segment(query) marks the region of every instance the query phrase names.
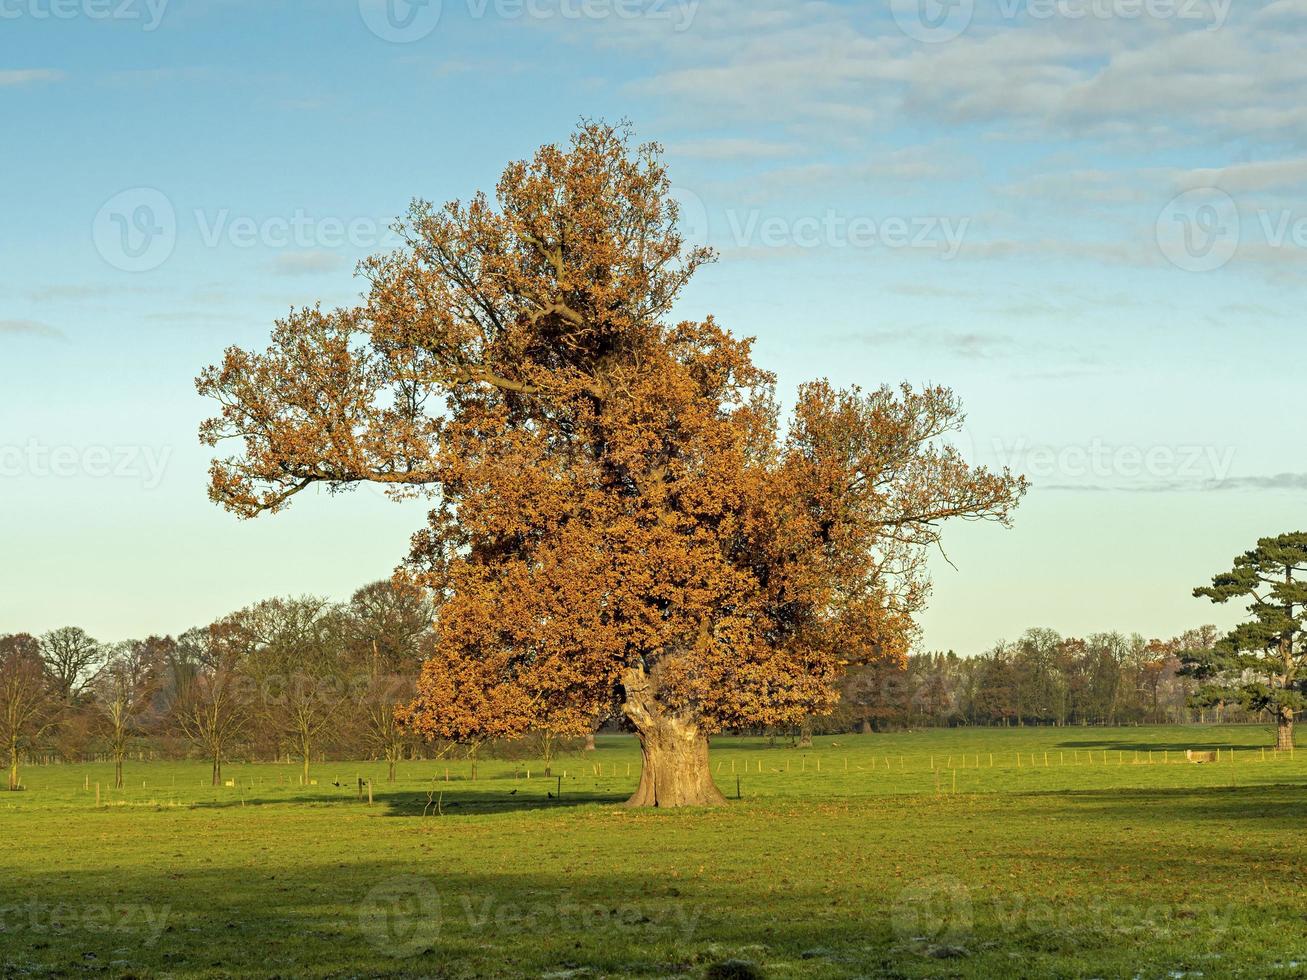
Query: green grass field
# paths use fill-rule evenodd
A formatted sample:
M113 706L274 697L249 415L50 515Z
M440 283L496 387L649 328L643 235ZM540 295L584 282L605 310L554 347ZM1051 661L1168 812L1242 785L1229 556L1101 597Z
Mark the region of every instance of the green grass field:
M636 812L612 806L635 787L639 753L629 737L601 738L595 754L562 758L547 781L536 764L482 761L475 782L466 763L402 764L396 784L385 784L382 764L325 763L314 766L317 785L301 787L296 766L231 765L225 773L236 785L212 790L202 764L129 764L125 791L109 792L111 767L86 765L26 768L24 792L0 796L0 960L3 976L444 976L1087 977L1307 977L1307 748L1288 758L1258 749L1271 740L1265 727L1105 729L980 729L821 738L807 751L754 739L716 739L712 759L730 807L711 811ZM1184 748L1221 749L1221 762L1202 766L1181 762ZM373 803L358 799L357 776L375 779Z

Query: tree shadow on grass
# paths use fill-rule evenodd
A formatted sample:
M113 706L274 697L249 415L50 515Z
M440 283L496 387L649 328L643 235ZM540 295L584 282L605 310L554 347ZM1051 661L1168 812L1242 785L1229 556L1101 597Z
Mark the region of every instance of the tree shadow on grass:
M629 792L605 792L564 787L561 797L555 794L555 789L543 787L538 790L473 788L476 784L465 782L449 785L442 783L429 796L427 791L399 790L378 790L374 787L371 808L381 808L387 817L452 817L569 808L591 805L614 805L627 800ZM287 795L250 794L238 799L198 799L185 805L194 809L226 809L265 806L291 806L370 807L366 798L350 792L332 796L302 793Z
M1203 736L1183 742L1116 741L1108 739L1094 740L1063 741L1056 743L1056 747L1064 749L1097 750L1132 752L1145 752L1150 751L1157 753L1164 751L1183 753L1187 749L1209 751L1219 749L1226 750L1232 747L1241 752L1256 752L1264 747L1269 751L1274 744L1274 734L1268 734L1265 745L1251 745L1233 744L1227 739L1221 739L1210 736Z
M703 977L709 966L742 959L757 962L765 974L833 976L1010 975L1017 954L1028 975L1039 974L1032 955L1051 968L1065 956L1092 956L1117 976L1108 959L1123 944L1113 930L1050 931L1034 920L1020 930L986 911L990 882L982 876L961 878L951 856L940 856L944 877L925 867L900 890L834 900L822 875L789 882L783 892L763 894L761 879L723 875L668 878L664 869L601 870L578 855L542 846L523 860L487 868L475 849L494 842L471 840L452 862L446 845L385 860L352 858L338 851L273 851L255 863L240 854L214 853L219 865L197 865L198 855L173 863L86 870L26 868L15 875L0 924L0 974L233 976L536 977L550 973L583 976ZM935 940L948 941L954 896L966 901L959 940L968 947L965 971L952 967L931 968L926 952ZM1147 973L1161 975L1178 957L1174 942L1169 950L1128 953L1135 967L1158 961ZM1076 903L1066 899L1055 911L1070 917ZM1033 895L1033 906L1052 905Z
M1026 792L1012 795L1031 798L1055 798L1066 801L1069 809L1079 814L1086 808L1119 817L1123 824L1144 825L1160 809L1167 818L1201 821L1246 822L1254 821L1261 827L1301 830L1303 812L1307 805L1307 782L1281 782L1228 787L1130 788L1102 788Z
M197 867L186 861L166 871L160 867L23 873L0 910L0 975L54 974L256 976L537 977L554 970L592 976L664 976L700 972L704 966L738 956L798 958L808 946L826 949L831 957L861 954L870 940L889 948L895 941L886 919L870 929L857 910L818 922L803 917L781 920L768 905L721 882L657 880L653 875L579 870L572 859L555 860L555 866L493 871L453 870L435 854L423 861L298 861L285 854L254 868L234 858L227 867ZM798 887L790 897L800 906L829 907L819 881Z
M432 796L427 793L397 793L386 798L387 816L443 816L472 815L566 808L591 805L616 805L626 800L631 793L611 793L565 789L561 797L552 794L552 790L539 791L531 790L472 790L462 788L452 791L436 790Z

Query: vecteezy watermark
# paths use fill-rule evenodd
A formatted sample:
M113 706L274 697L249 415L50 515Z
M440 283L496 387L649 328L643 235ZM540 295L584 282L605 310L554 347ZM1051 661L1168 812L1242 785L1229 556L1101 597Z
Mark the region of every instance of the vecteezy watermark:
M141 23L143 31L152 32L160 26L170 0L0 0L0 20L28 19L37 21L86 19L93 20L134 21Z
M1235 906L1197 908L1167 903L1140 904L1093 901L1056 904L1043 899L1012 893L989 895L979 888L974 891L953 875L940 875L920 879L908 885L896 898L891 916L894 933L901 942L926 945L926 950L960 946L972 938L982 920L993 932L1077 935L1190 935L1207 942L1220 941L1229 930Z
M1206 26L1211 31L1225 26L1234 0L996 0L1000 17L1005 20L1015 20L1025 18L1036 21L1063 20L1135 21L1146 20L1163 22L1180 21Z
M1163 255L1178 268L1193 272L1213 271L1226 265L1234 256L1240 244L1241 224L1239 210L1233 198L1219 188L1204 187L1188 190L1172 199L1158 216L1156 224L1156 241Z
M679 903L666 906L630 901L616 906L609 902L583 902L564 891L552 899L527 902L504 901L493 895L464 893L443 897L429 879L409 874L384 881L369 890L358 908L358 924L366 939L379 951L396 958L412 957L432 948L444 928L456 929L460 935L513 935L604 930L609 929L623 933L673 936L687 943L696 932L700 909Z
M1173 445L1117 445L1095 438L1087 443L1057 446L1031 444L1021 439L1010 442L995 439L991 448L1000 466L1022 473L1037 484L1062 480L1093 490L1095 480L1099 488L1144 488L1219 484L1229 477L1236 454L1236 447L1205 444Z
M728 209L726 216L731 244L740 248L859 248L918 249L938 252L943 259L953 259L961 247L970 223L969 217L952 218L947 216L890 216L879 218L868 215L849 215L830 209L821 214L795 217L765 216L757 209L745 211Z
M956 946L971 935L974 919L970 890L954 876L940 875L917 880L903 890L894 903L891 920L896 935L901 939L915 941L929 941Z
M372 33L382 40L393 43L408 43L418 41L430 35L437 28L442 12L442 0L359 0L359 10L365 24Z
M21 904L0 905L0 934L27 932L35 934L66 934L74 932L103 933L140 937L145 946L153 946L166 927L171 911L171 906L154 907L146 904L126 903L50 904L31 899Z
M300 208L287 215L255 216L235 214L229 208L196 209L186 215L203 247L247 249L263 246L272 249L327 250L345 247L361 250L388 249L401 243L391 221L371 216L314 216ZM114 268L129 272L148 272L161 266L172 256L177 244L181 222L172 201L157 188L139 187L115 194L99 209L92 226L94 244L101 257Z
M910 38L925 43L940 43L952 40L962 35L970 25L975 12L975 0L890 0L891 13L900 30Z
M464 0L467 16L473 19L530 20L598 21L607 20L666 20L677 33L689 28L698 9L699 0ZM380 39L393 43L412 43L429 36L439 24L443 7L442 0L359 0L360 13L367 28Z
M274 248L318 248L331 249L346 246L366 249L398 245L400 241L387 222L371 217L314 217L299 208L288 217L279 215L258 219L247 216L233 216L228 208L210 212L196 210L193 214L203 245L209 249L225 244L242 249L263 246Z
M710 227L706 207L701 197L689 188L674 186L669 189L667 196L670 201L674 202L677 211L676 226L677 231L686 245L692 248L707 246L710 238Z
M850 213L828 208L818 213L783 214L768 213L759 208L726 207L720 214L724 220L717 223L715 235L704 200L692 190L679 186L669 189L668 197L677 207L677 231L689 247L712 245L742 249L785 249L852 248L920 249L934 252L946 259L954 258L963 244L971 223L969 216L925 215L878 215Z
M159 189L139 187L120 192L104 203L95 216L92 227L93 240L97 251L111 265L126 272L145 272L161 266L172 254L176 244L177 230L176 212L171 201Z
M1220 29L1227 21L1234 0L997 0L991 5L987 4L983 11L1005 22L1062 20L1073 22L1089 20L1108 21L1132 21L1149 20L1161 22L1183 21L1205 26L1209 30ZM968 29L977 17L977 0L890 0L892 16L904 35L925 43L939 43L956 39Z
M665 21L670 23L676 32L682 32L690 27L699 7L699 0L466 0L468 12L474 18L495 17L499 19L564 20L570 21L639 20Z
M153 490L161 485L173 448L138 445L49 445L32 438L26 444L0 444L0 479L22 477L66 479L76 478L137 480L144 490Z
M365 937L377 950L396 958L412 957L430 948L439 936L441 921L441 906L439 894L431 882L418 876L402 876L381 883L371 888L358 908L359 926Z
M1178 268L1192 272L1207 272L1221 269L1238 255L1240 248L1246 245L1254 258L1270 259L1278 253L1287 256L1288 250L1307 251L1307 213L1289 208L1249 208L1242 211L1237 201L1226 192L1216 187L1197 187L1183 192L1169 202L1158 217L1156 228L1157 243L1163 256ZM1294 262L1303 256L1294 254Z

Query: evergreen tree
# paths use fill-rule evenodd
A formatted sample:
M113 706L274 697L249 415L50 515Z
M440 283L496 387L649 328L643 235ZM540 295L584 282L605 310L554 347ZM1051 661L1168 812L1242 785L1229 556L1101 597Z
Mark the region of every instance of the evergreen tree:
M1255 549L1236 558L1232 569L1213 578L1211 586L1195 588L1194 595L1220 603L1247 597L1252 619L1237 626L1209 650L1188 650L1182 655L1185 673L1201 682L1193 700L1202 705L1235 702L1252 711L1268 711L1276 718L1278 749L1292 748L1294 715L1307 704L1304 694L1307 653L1303 637L1307 613L1307 533L1298 532L1260 539Z

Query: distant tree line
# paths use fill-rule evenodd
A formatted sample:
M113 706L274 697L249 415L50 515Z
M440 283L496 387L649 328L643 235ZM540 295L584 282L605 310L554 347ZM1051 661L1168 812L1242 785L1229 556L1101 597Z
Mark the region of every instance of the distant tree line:
M73 626L35 636L25 633L0 635L0 737L11 790L20 786L20 763L32 761L113 761L118 787L123 784L125 763L133 759L198 758L210 763L214 785L221 781L224 761L245 759L294 761L306 781L313 762L331 758L387 760L391 778L400 759L444 755L456 749L475 758L477 753L514 754L549 760L556 752L583 744L537 732L512 746L419 742L396 723L395 708L411 701L420 665L430 652L432 607L422 593L383 580L360 589L344 604L313 597L269 599L182 634L104 643Z
M1140 635L1106 631L1082 637L1064 637L1049 628L1031 628L1014 642L1001 642L980 655L965 658L951 651L909 655L904 670L892 665L873 665L852 669L844 681L840 706L832 716L812 720L815 731L873 731L942 726L1105 725L1252 721L1260 714L1230 703L1197 704L1200 685L1185 668L1185 658L1216 646L1222 634L1213 626L1205 626L1166 640L1146 640Z
M234 759L294 762L307 782L314 761L364 758L388 761L391 779L400 760L450 755L531 758L550 763L557 754L593 745L593 740L565 739L541 729L517 741L424 742L396 722L396 708L412 701L420 667L431 651L433 607L420 591L383 580L361 588L344 604L313 597L269 599L181 634L103 644L79 628L0 635L0 746L8 764L10 789L19 787L23 761L113 761L118 786L128 760L198 758L210 763L213 783L221 782L223 762ZM1265 692L1254 663L1239 659L1226 673L1225 687L1212 681L1234 654L1231 637L1208 625L1166 640L1109 632L1067 638L1047 628L1030 629L1014 642L1000 642L978 656L962 657L952 651L911 654L903 667L891 662L852 668L844 679L834 713L810 718L800 729L758 730L799 740L816 733L885 731L944 726L1109 725L1262 721L1296 695L1291 688L1276 701Z
M269 599L179 635L101 643L73 626L34 636L23 633L0 636L0 732L13 788L23 761L113 761L119 786L128 759L199 758L209 763L214 784L221 780L223 762L236 759L293 761L306 781L315 760L367 758L388 761L392 779L398 760L460 754L544 758L581 748L584 743L538 731L515 743L427 743L398 725L394 709L412 699L416 678L432 642L430 602L420 593L383 580L361 588L344 604L311 597ZM1221 635L1209 625L1164 641L1108 631L1074 639L1040 627L973 657L934 652L910 655L903 669L891 663L851 669L833 715L813 718L802 730L780 732L797 738L816 732L865 732L959 725L1105 725L1255 720L1260 714L1237 704L1200 704L1201 683L1184 672L1183 657L1216 647Z

